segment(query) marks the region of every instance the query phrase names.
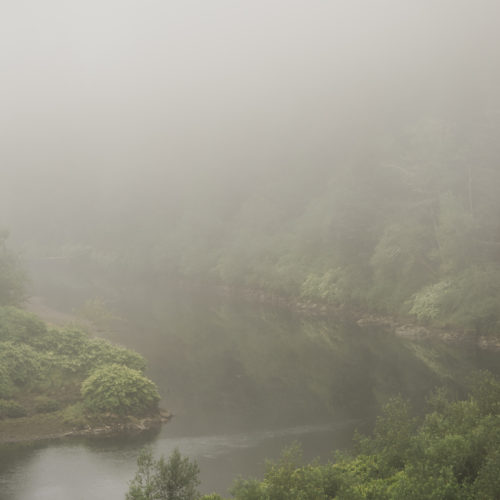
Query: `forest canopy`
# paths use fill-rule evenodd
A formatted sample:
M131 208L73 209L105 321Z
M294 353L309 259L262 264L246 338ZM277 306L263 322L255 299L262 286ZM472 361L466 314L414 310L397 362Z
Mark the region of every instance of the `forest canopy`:
M497 115L485 115L466 125L431 118L363 146L360 151L341 151L327 163L304 159L298 168L286 166L264 175L256 174L245 185L235 184L224 190L228 178L215 176L209 184L185 186L182 199L172 200L165 186L165 196L152 192L149 201L138 207L139 194L130 187L130 204L103 208L97 219L89 212L84 218L93 224L92 234L84 234L76 224L69 240L60 233L50 240L39 240L30 250L34 268L61 261L80 280L93 273L114 283L191 281L261 290L308 301L349 306L388 314L412 316L417 321L493 335L498 329L500 318L500 199L497 195L500 178L500 153L495 143L500 124Z

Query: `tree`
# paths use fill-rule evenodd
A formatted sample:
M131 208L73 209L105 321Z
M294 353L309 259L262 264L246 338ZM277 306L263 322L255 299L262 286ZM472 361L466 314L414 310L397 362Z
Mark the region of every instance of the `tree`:
M137 460L138 469L134 478L131 482L129 490L126 496L126 500L193 500L200 497L197 487L200 482L198 477L199 473L199 468L196 462L191 462L188 457L183 458L176 447L166 462L163 456L158 460L154 460L151 450L146 448L142 450Z

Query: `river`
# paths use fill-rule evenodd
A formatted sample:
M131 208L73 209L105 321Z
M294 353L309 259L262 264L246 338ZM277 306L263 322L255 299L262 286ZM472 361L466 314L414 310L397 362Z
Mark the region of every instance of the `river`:
M117 317L106 335L110 340L138 350L148 361L148 375L159 385L163 406L174 413L174 418L157 433L138 437L66 440L0 447L0 499L5 500L122 500L136 469L136 457L143 446L150 445L156 456L169 454L176 447L185 455L197 460L201 470L200 491L226 493L237 476L260 476L265 468L265 459L278 459L282 449L295 441L301 444L305 461L318 457L325 462L335 450L349 447L355 429L369 431L382 404L392 395L401 394L410 399L418 413L424 406L425 396L433 387L444 383L461 393L466 375L476 368L496 369L500 355L482 351L471 345L457 346L437 342L404 340L381 328L362 328L347 320L307 317L285 309L215 296L201 291L194 293L164 287L153 291L137 288L114 296L109 305ZM69 312L88 296L88 290L53 298L52 307Z

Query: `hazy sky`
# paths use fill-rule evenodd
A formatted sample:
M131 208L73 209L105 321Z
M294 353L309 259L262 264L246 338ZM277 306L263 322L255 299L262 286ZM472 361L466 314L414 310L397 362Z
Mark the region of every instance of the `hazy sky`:
M55 191L93 184L95 191L118 196L123 186L144 182L144 187L207 180L222 173L234 177L300 163L329 161L339 146L356 143L385 124L390 127L423 114L438 114L454 120L479 108L500 109L496 100L499 69L498 0L367 0L363 1L311 0L140 0L3 0L0 4L0 133L1 225L12 225L10 218L21 198L25 201L40 193L49 196Z

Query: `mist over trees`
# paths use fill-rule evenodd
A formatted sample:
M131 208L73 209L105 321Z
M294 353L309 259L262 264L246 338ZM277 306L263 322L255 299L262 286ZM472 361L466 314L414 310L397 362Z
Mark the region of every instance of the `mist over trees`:
M26 296L26 292L25 288L27 283L27 278L25 272L19 257L7 245L8 231L0 231L0 306L16 305L22 302Z
M421 405L423 388L442 378L448 388L431 395L427 413L414 418L402 397L390 400L371 437L358 439L356 452L337 455L337 463L301 465L293 449L267 468L262 480L238 480L232 493L235 498L498 498L500 382L487 372L477 375L465 400L456 395L469 368L483 362L494 364L496 354L479 348L500 345L500 30L500 3L494 0L253 0L104 0L79 2L19 0L2 5L0 23L0 442L21 422L21 439L83 431L97 425L146 427L143 421L167 418L158 407L168 382L167 400L203 421L213 408L221 428L233 418L266 425L342 415L370 419L369 413L398 389ZM123 321L116 334L149 352L162 385L157 386L145 376L145 357L73 326L56 327L21 309L42 275L46 289L70 296L71 286L81 287L79 315L96 328L121 320L106 306L109 296L144 328L133 329ZM229 308L183 304L182 289L232 292L327 311L350 311L376 321L369 339L361 323L348 320L351 331L326 316L300 326L293 310L285 320L247 312L249 320ZM143 451L127 498L198 498L198 466L176 451L168 460ZM394 338L383 324L422 324L472 334L461 356L422 347L428 339Z
M91 269L111 279L182 279L261 289L311 300L366 307L386 313L411 314L417 319L493 332L498 322L499 230L499 131L497 2L357 2L286 2L247 3L193 1L178 5L156 2L140 7L134 2L97 4L71 5L54 0L50 7L10 5L3 20L2 39L12 48L2 56L7 70L3 99L0 201L0 225L11 229L12 240L28 259L67 258L86 274Z

